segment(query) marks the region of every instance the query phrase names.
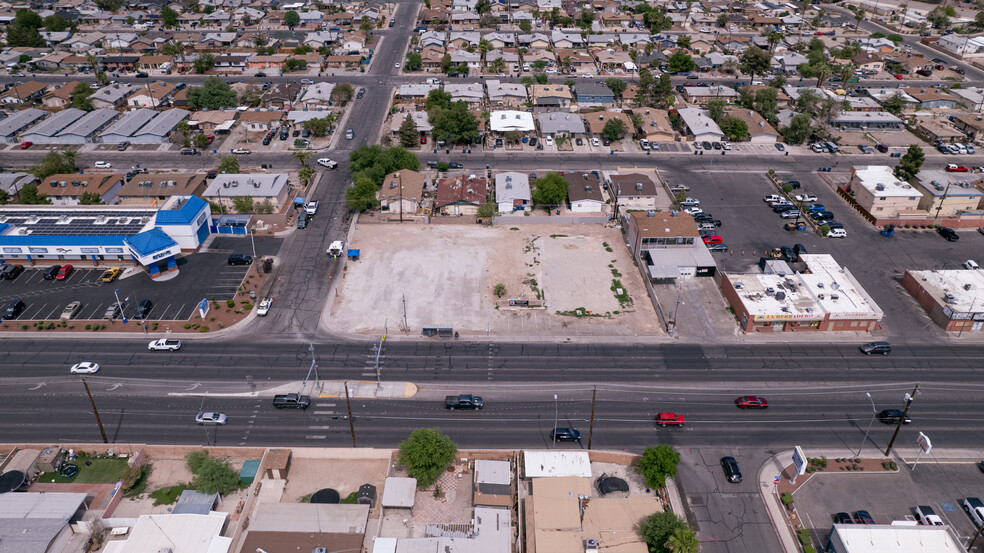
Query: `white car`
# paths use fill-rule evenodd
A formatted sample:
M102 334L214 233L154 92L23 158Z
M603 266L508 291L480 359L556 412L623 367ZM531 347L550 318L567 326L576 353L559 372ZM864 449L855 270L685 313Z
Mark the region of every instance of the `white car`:
M598 138L591 138L591 144L593 147L597 147L600 146L600 142Z
M305 204L305 212L309 215L316 215L319 205L319 201L312 201Z
M817 197L815 195L807 194L803 194L801 195L797 195L793 197L799 202L813 202L817 201Z
M70 372L73 374L92 374L97 373L100 367L98 363L86 362L81 362L71 367Z
M212 412L205 412L197 414L195 419L198 424L203 425L207 424L218 425L222 425L226 424L227 418L225 414Z
M732 148L729 142L724 141L722 142L721 142L723 149L726 150L730 151Z
M237 148L232 150L232 153L238 155L248 155L252 152L248 149L244 148Z
M89 85L90 89L95 90L99 89L100 87L101 86L97 83L93 83Z
M401 67L401 63L395 63L395 68L399 68Z
M301 79L300 83L305 85L309 85L314 84L314 81L310 79L304 78L306 79Z
M966 269L971 270L979 270L980 266L973 260L969 259L963 263L963 265Z
M829 238L843 238L847 236L846 230L840 228L836 228L830 230L826 236Z
M698 207L689 207L683 210L683 211L691 216L703 213L702 209Z
M112 167L112 165L108 162L102 161L98 161L93 165L97 168L102 168L107 169Z
M338 166L338 163L328 158L321 158L317 160L318 164L332 170Z
M554 142L552 137L550 136L548 136L544 138L544 143L548 146L552 146Z
M274 299L272 298L264 298L259 304L257 310L257 316L266 316L272 306Z
M148 349L152 351L176 351L180 349L182 344L180 340L158 339L149 343Z

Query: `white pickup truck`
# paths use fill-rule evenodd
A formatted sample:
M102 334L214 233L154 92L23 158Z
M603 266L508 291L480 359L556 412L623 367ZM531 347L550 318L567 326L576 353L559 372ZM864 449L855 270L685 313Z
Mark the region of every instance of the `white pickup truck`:
M305 204L305 211L307 214L312 216L316 214L319 206L319 201L311 201Z
M336 258L342 256L344 253L344 241L333 241L330 245L326 252L329 257Z

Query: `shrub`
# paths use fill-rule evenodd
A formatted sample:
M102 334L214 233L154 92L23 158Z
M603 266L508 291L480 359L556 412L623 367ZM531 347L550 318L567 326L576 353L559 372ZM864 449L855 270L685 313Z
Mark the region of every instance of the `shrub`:
M132 491L149 472L149 466L145 464L142 464L138 466L133 466L127 465L123 470L120 477L121 486L121 490L125 493Z
M789 505L793 503L793 498L790 492L784 492L781 497L781 500L784 505Z
M803 546L810 544L811 540L811 531L808 529L800 529L797 534L798 534L798 538L800 542Z
M201 326L199 330L201 332L207 332L210 330L208 326Z
M217 325L219 329L221 329L225 326L223 322L218 322Z
M235 307L235 301L232 299L228 299L230 300L227 300L226 304L228 308L232 308Z
M186 323L182 326L186 329L190 329L192 325L190 323Z
M816 553L816 552L815 548L811 545L804 545L803 549L803 553Z
M243 305L243 310L248 311L252 309L253 307L254 306L250 303L248 302Z

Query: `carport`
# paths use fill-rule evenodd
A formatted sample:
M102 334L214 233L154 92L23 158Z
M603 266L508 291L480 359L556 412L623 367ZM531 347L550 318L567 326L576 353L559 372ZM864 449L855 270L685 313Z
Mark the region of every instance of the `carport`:
M251 214L228 214L219 216L215 221L210 230L214 234L222 234L245 235L251 218Z

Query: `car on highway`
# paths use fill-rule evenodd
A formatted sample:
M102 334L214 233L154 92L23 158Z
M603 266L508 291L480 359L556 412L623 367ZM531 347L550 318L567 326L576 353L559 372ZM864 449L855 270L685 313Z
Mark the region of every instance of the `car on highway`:
M328 158L319 158L317 161L318 164L331 170L337 169L338 163L332 160Z
M874 341L861 345L859 348L862 353L869 355L876 353L886 355L891 352L891 346L889 342L883 341Z
M81 362L74 365L70 368L70 374L93 374L99 371L100 367L98 363L88 362Z
M954 229L948 227L944 227L940 226L937 229L938 234L948 241L955 241L959 240L959 236Z
M740 483L742 480L742 476L738 464L734 457L730 456L726 456L721 458L722 467L727 480L732 483Z
M868 511L864 510L859 510L855 512L854 518L854 522L858 524L876 524L873 518Z
M33 142L29 141L25 141L20 144L19 148L23 150L29 149L33 144Z
M251 150L244 148L236 148L232 150L232 154L239 155L247 155L251 154Z
M450 162L448 165L449 169L463 169L463 165L461 163L455 162Z
M899 409L886 409L881 411L877 415L878 420L885 424L897 424L901 418L903 424L908 424L912 422L912 419L907 414L903 420L903 411Z
M117 278L122 273L122 269L117 267L112 267L105 270L101 276L101 281L107 283L111 282Z
M581 434L579 430L562 427L554 428L550 433L550 437L551 441L574 441L581 442Z
M794 197L796 201L801 202L814 202L818 200L817 196L810 194L801 194Z
M112 167L111 163L104 161L97 161L94 163L94 167L97 168L104 169L108 169Z
M225 425L227 421L227 417L224 413L208 412L197 413L195 420L198 425Z
M756 396L741 396L734 401L739 408L750 409L764 409L768 407L768 401L764 398Z
M62 311L60 315L60 320L69 320L73 319L81 307L81 301L73 301L66 306Z
M23 265L17 264L5 264L0 272L0 279L9 280L14 280L24 270Z
M274 298L264 298L259 304L257 310L257 316L266 316L271 308L274 302Z
M151 341L148 346L149 351L176 351L180 349L182 344L180 340L162 339Z
M945 167L945 171L950 172L967 172L968 168L964 165L952 164L947 164Z
M670 412L662 412L657 414L656 419L656 424L660 426L683 426L685 423L685 416Z
M73 266L70 264L66 264L60 268L55 276L55 280L61 281L65 280L69 277L73 270Z

